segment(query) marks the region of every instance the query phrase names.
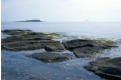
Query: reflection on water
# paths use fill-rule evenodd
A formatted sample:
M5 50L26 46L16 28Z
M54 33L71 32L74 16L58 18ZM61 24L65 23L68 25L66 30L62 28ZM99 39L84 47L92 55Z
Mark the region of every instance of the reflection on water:
M92 60L93 59L79 58L77 60L77 58L63 62L53 63L44 63L40 61L27 57L25 56L33 53L44 52L46 51L43 49L38 49L40 50L24 51L18 51L16 52L12 51L2 50L2 80L105 80L101 78L95 75L95 74L84 69L83 66L87 64L88 62ZM96 37L117 38L121 39L121 23L48 23L45 22L41 23L3 23L2 25L2 29L30 29L37 32L62 32L66 33L71 37L66 37L62 40L72 39L74 37ZM101 57L105 57L106 56L113 57L117 57L121 56L120 51L121 53L121 47L119 42L119 48L114 48L110 50L107 50L103 53L106 53L99 56ZM67 51L64 52L67 53L72 54L71 52ZM4 35L2 35L2 38L7 37ZM60 40L62 39L57 39Z
M10 80L104 80L100 78L99 77L92 73L87 71L88 70L83 69L83 65L87 64L90 60L88 59L77 59L69 60L64 62L56 63L44 63L34 59L26 57L21 54L18 53L20 52L14 52L2 50L2 79L8 80L12 79Z

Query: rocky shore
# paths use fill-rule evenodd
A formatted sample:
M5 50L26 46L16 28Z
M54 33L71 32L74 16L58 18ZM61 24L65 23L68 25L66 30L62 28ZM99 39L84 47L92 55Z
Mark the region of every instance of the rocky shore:
M108 58L104 58L97 60L93 62L90 62L90 65L85 66L86 69L93 72L98 75L102 77L106 78L110 80L121 80L121 57L117 58L113 58L113 59Z
M2 32L5 34L10 35L9 37L2 39L1 44L2 49L4 49L13 51L34 50L39 49L43 49L47 52L42 53L42 52L35 53L28 56L27 57L33 58L39 60L43 62L49 63L56 62L61 62L66 60L73 59L71 55L65 55L67 54L62 52L64 52L66 50L67 50L71 51L76 58L95 58L97 54L102 54L104 50L114 48L114 47L118 47L116 42L112 41L113 40L99 39L90 39L86 38L84 39L77 39L62 41L62 42L54 40L55 38L59 38L64 36L58 33L46 33L34 32L30 30L20 30L16 29L14 30L3 30ZM85 66L86 69L93 72L102 77L109 79L110 78L114 78L111 80L116 80L121 79L121 58L109 59L111 58L104 58L97 60L94 62L90 62L90 65ZM62 54L60 53L64 53Z

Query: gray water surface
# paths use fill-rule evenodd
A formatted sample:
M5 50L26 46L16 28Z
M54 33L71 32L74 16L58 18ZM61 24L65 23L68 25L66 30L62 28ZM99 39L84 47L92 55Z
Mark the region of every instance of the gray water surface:
M5 29L30 29L37 32L63 32L69 34L67 35L83 36L97 37L106 38L120 38L121 36L121 22L90 22L88 23L84 22L86 23L82 22L27 22L29 23L25 22L11 22L5 23L6 22L2 23L2 30Z

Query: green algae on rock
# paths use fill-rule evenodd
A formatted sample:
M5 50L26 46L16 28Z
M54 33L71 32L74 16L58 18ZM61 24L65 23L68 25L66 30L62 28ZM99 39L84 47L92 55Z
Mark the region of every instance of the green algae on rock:
M31 50L40 49L44 48L47 51L64 51L66 47L66 49L72 51L76 57L92 57L96 56L96 54L105 49L109 49L113 47L117 47L117 46L116 42L112 41L113 40L103 39L93 38L77 39L67 41L63 41L62 44L60 41L56 41L52 39L65 37L65 35L57 33L53 33L43 32L45 33L37 32L33 32L30 30L19 30L15 29L17 30L7 30L1 31L7 34L11 35L12 36L2 39L2 48L10 50L18 51L25 50Z
M116 40L120 40L116 38L80 38L78 39L85 40L92 40L96 41L100 43L104 43L111 42Z
M9 35L24 35L22 36L27 35L27 36L30 35L38 35L43 36L41 35L51 38L58 38L62 36L63 35L57 34L59 33L55 33L43 32L44 33L38 32L33 32L30 30L23 30L15 29L13 30L3 30L2 32Z
M96 53L98 53L103 50L105 49L109 49L113 47L117 47L117 46L116 42L112 41L107 41L106 39L104 43L104 40L100 41L102 40L98 40L84 39L73 39L75 40L65 41L63 43L66 49L70 50L71 51L75 54L76 57L92 57L96 56Z
M29 30L3 30L5 31L1 31L7 34L11 35L12 36L2 39L2 48L10 50L20 51L21 50L32 50L37 49L46 48L47 51L51 49L51 51L63 51L64 49L63 45L58 41L56 41L52 40L53 35L56 36L54 35L58 35L60 34L52 33L48 34L36 32L33 32ZM47 46L51 46L53 48L51 48ZM47 35L52 35L50 36Z
M59 38L66 37L68 35L61 33L55 33L45 32L42 34L46 34L48 37L55 38Z
M5 29L7 30L3 30L2 32L9 35L22 35L27 34L33 32L30 30L21 30L17 29L11 30Z
M2 43L2 48L10 50L18 51L25 50L32 50L46 48L44 47L49 46L53 47L52 51L63 51L64 49L63 45L58 41L50 40L38 40L40 41L34 40L31 40L27 41L22 41L8 42ZM47 51L49 50L47 49L46 49Z

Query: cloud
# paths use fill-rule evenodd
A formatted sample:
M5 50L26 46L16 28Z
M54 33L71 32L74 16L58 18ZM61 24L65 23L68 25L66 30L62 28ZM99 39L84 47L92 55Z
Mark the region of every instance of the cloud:
M3 0L6 2L2 2L2 20L16 20L29 19L36 18L44 20L53 21L84 21L82 20L89 19L91 21L121 21L121 0Z

